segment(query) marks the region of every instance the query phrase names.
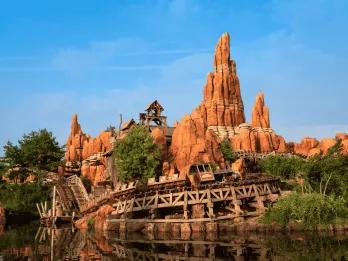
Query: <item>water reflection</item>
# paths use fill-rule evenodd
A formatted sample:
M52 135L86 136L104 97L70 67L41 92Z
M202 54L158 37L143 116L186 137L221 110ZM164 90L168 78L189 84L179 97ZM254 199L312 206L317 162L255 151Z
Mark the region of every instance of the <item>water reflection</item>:
M105 234L90 232L83 232L69 228L51 230L40 228L38 231L36 225L32 225L9 230L0 236L0 260L136 260L152 260L156 261L183 260L202 260L206 261L219 260L348 260L348 234L337 235L299 234L284 235L280 234L272 235L263 235L257 234L237 235L225 234L214 241L203 235L197 235L194 240L185 241L172 238L168 235L161 235L156 239L148 240L141 235L135 234L124 236L111 233Z

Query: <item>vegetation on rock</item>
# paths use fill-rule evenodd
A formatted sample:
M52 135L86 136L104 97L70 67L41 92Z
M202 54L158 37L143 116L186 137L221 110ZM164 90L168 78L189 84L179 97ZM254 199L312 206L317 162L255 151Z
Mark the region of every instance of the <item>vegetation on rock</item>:
M233 154L233 150L229 141L226 137L221 143L220 146L222 154L223 154L224 160L230 162L228 163L232 163L238 158Z
M145 128L139 126L132 129L127 135L124 139L118 142L115 149L116 161L117 168L119 177L122 182L128 182L133 180L138 179L143 181L148 178L155 177L156 175L156 171L159 165L160 161L160 152L156 144L155 145L153 139Z

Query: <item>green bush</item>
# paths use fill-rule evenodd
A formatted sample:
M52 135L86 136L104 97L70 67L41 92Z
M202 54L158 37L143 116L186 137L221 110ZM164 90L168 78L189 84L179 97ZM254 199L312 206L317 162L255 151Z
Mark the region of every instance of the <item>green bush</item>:
M228 138L225 138L221 143L220 145L221 151L225 160L231 163L233 163L237 158L233 153L233 151L229 141Z
M49 190L47 187L39 185L36 183L14 184L9 184L5 183L0 185L0 204L5 208L9 215L13 215L30 214L36 216L38 215L36 206L35 204L42 201L49 201Z
M311 158L307 161L304 168L305 176L306 180L313 190L317 192L329 195L342 196L348 201L348 157L341 153L341 142L339 141L332 147L327 154L323 156L319 155Z
M287 197L281 199L265 213L263 220L266 223L270 223L275 222L281 225L285 226L292 220L298 222L306 227L312 227L318 225L326 225L332 223L337 218L344 218L348 216L348 211L345 200L341 197L337 198L333 196L326 196L315 193L307 193L303 194L293 193Z
M303 175L302 174L305 162L305 160L299 157L285 157L278 155L273 155L265 158L260 161L260 165L262 169L262 170L271 175L279 177L283 179L288 179Z
M149 133L145 128L139 126L132 129L123 140L119 141L116 145L115 151L116 159L116 164L119 177L122 182L128 182L137 179L144 181L149 178L156 176L156 172L160 163L160 152L156 144L155 145L153 139Z

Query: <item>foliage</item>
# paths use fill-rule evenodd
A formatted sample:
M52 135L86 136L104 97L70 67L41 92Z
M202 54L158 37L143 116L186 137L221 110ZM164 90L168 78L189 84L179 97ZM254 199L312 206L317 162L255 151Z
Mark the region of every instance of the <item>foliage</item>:
M158 168L160 161L160 152L156 144L155 145L151 136L145 128L139 126L134 128L129 132L125 138L117 143L115 151L117 168L120 180L123 182L127 182L132 180L137 179L144 181L148 178L155 177L156 173L156 169Z
M332 223L337 217L347 217L348 211L345 200L341 197L337 198L333 196L324 196L317 193L307 193L303 194L297 193L293 193L287 197L281 199L267 211L264 217L264 223L270 223L275 222L281 225L287 225L291 220L296 221L302 224L306 227L311 227L322 224L325 225Z
M94 219L90 218L87 220L88 231L89 229L89 231L94 230L94 222L95 224Z
M48 188L37 183L13 184L5 183L0 185L0 200L1 204L6 210L10 215L16 215L28 213L34 215L38 215L35 203L42 201L49 201L49 190Z
M8 163L10 168L17 166L39 170L55 171L62 161L64 155L64 151L62 147L60 147L53 134L45 129L42 129L38 131L33 131L29 134L25 134L22 139L18 141L18 145L15 145L9 142L4 146L5 157L4 158L7 163Z
M1 177L4 175L5 175L7 167L8 166L4 163L0 161L0 179L1 181Z
M313 157L308 160L304 169L306 181L311 186L312 190L323 194L342 196L347 200L348 198L348 157L341 153L341 142L339 141L330 149L326 155L322 156L320 155Z
M233 151L229 141L228 138L225 138L221 143L220 145L221 151L225 160L231 163L233 163L237 158L233 153Z
M341 152L341 142L339 139L333 147L331 147L326 155L318 155L305 160L298 157L292 157L288 158L276 155L267 157L261 160L260 164L263 170L269 174L280 177L283 179L302 178L305 182L304 186L307 188L307 192L316 192L320 194L339 196L341 196L348 200L348 156L343 155Z
M303 159L299 157L285 157L278 155L271 155L261 160L260 163L262 170L271 175L279 177L283 179L288 179L296 177L301 175L303 171L303 167L305 163L304 159Z

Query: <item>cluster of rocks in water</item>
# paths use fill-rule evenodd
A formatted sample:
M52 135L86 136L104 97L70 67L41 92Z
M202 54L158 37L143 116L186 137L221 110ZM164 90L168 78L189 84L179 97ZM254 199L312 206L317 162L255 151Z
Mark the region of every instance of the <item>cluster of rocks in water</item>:
M343 152L348 154L348 134L337 134L335 138L327 138L320 141L314 138L306 137L300 143L286 142L284 138L276 133L271 127L268 107L266 106L263 93L257 94L252 111L251 123L246 122L239 80L237 74L235 61L230 58L230 36L226 33L221 36L216 46L214 58L214 71L208 73L202 102L192 113L184 116L174 127L170 145L166 141L166 131L161 127L151 129L151 134L161 150L164 175L172 175L174 171L185 172L191 164L202 162L212 162L224 168L225 162L219 145L223 139L228 139L233 150L240 151L268 153L268 152L293 153L307 157L327 152L336 142L337 138L342 140ZM73 115L70 134L67 141L65 158L67 162L66 171L77 172L88 178L95 184L105 179L110 162L107 155L112 149L114 140L113 133L109 131L104 131L94 138L83 132L78 122L77 115Z

